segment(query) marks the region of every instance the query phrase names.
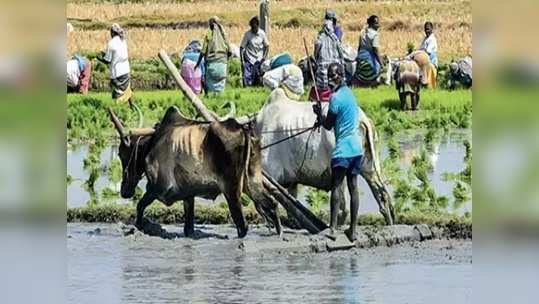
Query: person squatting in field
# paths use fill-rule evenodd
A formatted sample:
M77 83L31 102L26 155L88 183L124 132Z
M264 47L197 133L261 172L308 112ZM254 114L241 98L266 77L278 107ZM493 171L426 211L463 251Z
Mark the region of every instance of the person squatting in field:
M195 70L200 66L203 59L205 63L205 88L206 92L222 92L225 88L227 76L227 67L228 59L231 55L230 46L223 28L218 17L214 16L209 19L209 29L205 37L199 58L195 66Z
M330 203L330 228L329 237L334 239L337 225L341 199L337 191L346 177L348 187L350 195L350 208L351 218L350 227L345 232L350 241L356 241L356 232L357 218L359 206L358 177L361 171L361 163L363 154L362 141L360 135L358 126L359 116L359 108L356 99L351 90L345 83L345 74L342 65L335 63L331 63L328 68L327 74L328 80L328 84L333 93L329 103L329 108L326 116L322 115L322 110L319 104L314 104L313 109L318 118L317 124L322 126L328 130L334 129L336 142L335 147L332 153L331 165L332 171L332 185Z
M88 92L91 77L91 73L92 69L91 61L84 57L77 54L73 56L74 57L67 62L67 93L80 93L86 95Z
M263 62L267 57L269 50L269 43L265 33L259 26L259 21L258 17L252 17L249 23L251 29L244 34L244 35L240 45L240 57L242 66L243 82L243 86L254 86L260 84L262 75L261 66Z
M125 30L118 24L114 23L111 27L110 32L111 38L108 43L105 51L100 54L97 59L109 65L110 73L110 82L112 93L112 98L119 102L129 101L131 104L133 95L130 83L130 66L128 56L128 49Z

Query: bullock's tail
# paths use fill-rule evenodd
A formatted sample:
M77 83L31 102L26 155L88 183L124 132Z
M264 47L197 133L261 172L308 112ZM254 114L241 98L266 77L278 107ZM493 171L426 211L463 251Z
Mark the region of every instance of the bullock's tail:
M243 168L240 180L241 184L240 190L241 188L242 190L245 182L249 183L248 182L249 174L248 170L249 170L250 157L251 153L251 135L250 137L251 130L249 129L245 129L245 128L241 131L243 131L244 137L244 144L243 155L242 160L244 165Z
M379 156L377 152L376 154L375 142L377 139L377 134L372 122L365 114L362 110L360 114L361 115L360 120L360 127L365 130L367 144L367 148L371 154L373 159L372 160L374 165L375 173L381 181L383 181L382 174Z

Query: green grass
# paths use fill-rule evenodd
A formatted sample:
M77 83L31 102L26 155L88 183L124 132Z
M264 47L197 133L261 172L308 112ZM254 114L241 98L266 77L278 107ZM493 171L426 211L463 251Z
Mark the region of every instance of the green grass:
M472 92L468 90L460 90L451 92L443 90L426 90L422 91L421 110L415 113L398 111L399 104L396 91L391 87L381 87L374 89L353 89L360 105L373 121L382 138L387 138L390 155L383 163L383 170L393 188L396 208L400 214L410 214L415 211L426 215L446 209L450 199L437 195L426 176L430 166L425 155L419 155L407 171L399 168L399 147L392 136L403 130L422 129L426 131L426 140L422 150L428 149L433 142L440 140L439 135L444 129L471 127L472 107ZM99 168L99 155L110 140L118 137L105 109L110 105L127 126L136 126L137 116L126 104L115 104L109 93L92 93L86 96L74 95L67 95L67 135L69 144L84 142L90 143L89 153L84 162L84 167L91 173L85 185L92 197L91 209L71 210L71 218L94 222L94 218L106 220L108 216L125 218L117 209L100 206L119 194L115 193L95 193L93 186L100 174L107 174L115 181L121 180L121 166L117 160L106 168ZM176 105L186 116L197 117L196 111L179 91L165 90L161 91L135 91L135 98L145 117L145 126L151 126L159 120L169 106ZM222 115L229 110L222 107L228 100L236 103L238 115L253 114L260 109L269 94L269 90L262 88L227 88L222 94L202 97L207 107ZM471 143L465 142L467 167L463 172L447 177L458 182L454 191L455 200L451 201L456 209L471 195ZM310 200L312 210L321 215L321 201L326 201L325 196L312 193ZM372 222L370 217L362 217L363 221Z
M430 129L470 128L472 113L472 92L468 90L449 91L441 90L424 90L421 97L420 110L415 113L398 111L399 103L396 91L391 87L379 87L375 89L354 89L354 93L358 99L360 106L374 122L378 131L390 135L406 129ZM111 106L122 120L129 126L135 126L138 119L137 115L125 104L115 104L109 93L91 93L85 96L76 94L67 94L67 119L68 141L100 141L115 134L106 111L107 106ZM144 114L145 126L151 126L160 120L167 108L174 105L178 107L184 115L195 118L197 115L195 110L179 91L167 90L162 91L135 91L135 100ZM228 101L235 102L238 116L256 113L262 106L270 93L268 89L262 88L227 88L221 95L202 96L204 102L208 108L222 115L229 111L223 105Z
M108 203L98 205L90 204L83 207L71 208L67 208L67 222L90 222L113 223L122 222L129 223L133 223L135 219L136 209L134 205L130 204L119 205L119 204ZM408 211L399 214L396 224L406 224L410 225L419 224L425 224L433 226L443 227L455 224L463 225L471 227L472 223L472 219L470 215L460 216L442 212L426 212ZM163 224L177 224L184 223L184 214L183 207L181 203L168 207L160 203L156 203L149 206L145 212L145 216L156 222ZM195 222L199 224L232 224L228 209L224 203L213 206L201 205L195 205ZM358 217L358 225L371 225L380 226L384 225L384 221L381 215L377 214L365 214ZM254 207L252 205L243 208L244 215L248 224L262 224L261 219ZM282 208L279 212L284 225L289 224L286 214ZM329 219L328 212L320 211L319 215L326 223Z

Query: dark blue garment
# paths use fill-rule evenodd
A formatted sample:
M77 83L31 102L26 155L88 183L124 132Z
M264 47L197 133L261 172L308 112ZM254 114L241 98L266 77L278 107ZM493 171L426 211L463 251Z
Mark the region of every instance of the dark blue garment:
M331 167L333 168L338 167L345 168L347 172L345 173L349 174L358 175L361 173L361 164L362 156L354 156L356 157L340 158L332 158L331 163Z
M342 41L343 33L342 28L338 25L337 24L334 28L334 30L335 34L340 41Z
M249 61L245 61L244 64L243 70L243 74L244 82L246 86L255 86L260 84L262 75L261 70L262 61L259 61L252 65Z

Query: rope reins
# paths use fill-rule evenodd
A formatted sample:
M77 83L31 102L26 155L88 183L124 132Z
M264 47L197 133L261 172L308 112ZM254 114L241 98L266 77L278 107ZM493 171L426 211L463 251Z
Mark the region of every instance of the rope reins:
M318 126L314 125L312 127L304 128L303 127L301 131L277 141L262 147L259 149L263 150L278 144L288 140L292 138L296 137L309 131L313 130Z
M126 168L124 168L124 173L129 173L129 170L131 162L134 160L133 173L136 174L137 157L138 153L138 147L142 136L139 136L136 141L134 149L132 149Z

